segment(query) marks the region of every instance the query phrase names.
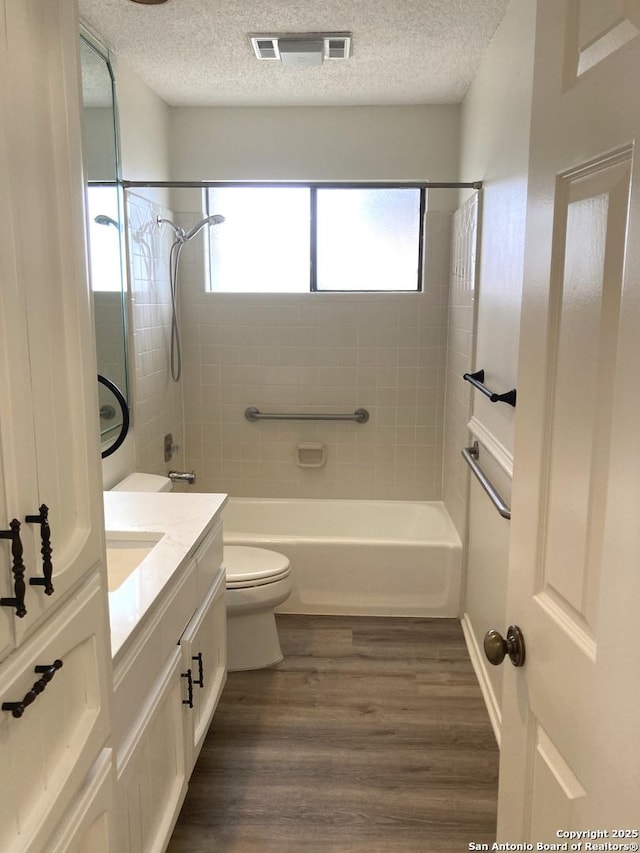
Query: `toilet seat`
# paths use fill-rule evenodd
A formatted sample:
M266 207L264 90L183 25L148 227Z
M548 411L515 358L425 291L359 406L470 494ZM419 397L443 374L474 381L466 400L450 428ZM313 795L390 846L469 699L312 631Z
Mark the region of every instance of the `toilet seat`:
M290 562L288 558L282 554L266 549L248 546L225 546L223 559L226 567L226 589L242 589L266 585L287 578L291 571Z

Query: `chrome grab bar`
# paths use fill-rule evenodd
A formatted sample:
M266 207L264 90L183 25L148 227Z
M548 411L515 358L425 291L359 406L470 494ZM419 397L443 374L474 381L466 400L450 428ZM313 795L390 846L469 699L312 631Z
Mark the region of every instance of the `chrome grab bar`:
M465 448L461 451L462 455L500 515L507 520L511 520L511 509L505 502L493 484L482 470L476 461L479 455L479 445L476 440L471 447Z
M491 400L491 402L503 402L515 407L517 395L516 389L512 389L504 393L500 394L492 391L484 384L485 374L484 370L480 369L474 373L464 373L462 378L467 381Z
M257 407L250 407L245 410L245 417L248 421L253 422L260 420L311 420L334 421L354 421L358 423L366 423L370 416L368 410L361 408L358 409L352 414L298 413L261 413Z

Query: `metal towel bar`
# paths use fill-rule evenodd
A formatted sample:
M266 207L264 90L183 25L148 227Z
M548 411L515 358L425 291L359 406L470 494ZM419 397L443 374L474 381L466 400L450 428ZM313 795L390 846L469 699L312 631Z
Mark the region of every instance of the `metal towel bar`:
M463 379L467 381L491 400L491 402L503 402L515 407L517 394L516 389L512 389L502 394L498 394L492 391L484 385L484 370L481 369L473 373L467 373L463 374Z
M493 484L481 469L476 461L479 455L479 445L476 440L471 447L465 448L461 451L462 455L483 488L489 497L499 514L507 520L511 520L511 509L505 502Z
M363 408L359 408L353 414L297 413L261 413L257 407L250 407L245 410L245 417L248 421L253 422L260 420L311 420L334 421L354 421L358 423L366 423L369 419L369 411Z

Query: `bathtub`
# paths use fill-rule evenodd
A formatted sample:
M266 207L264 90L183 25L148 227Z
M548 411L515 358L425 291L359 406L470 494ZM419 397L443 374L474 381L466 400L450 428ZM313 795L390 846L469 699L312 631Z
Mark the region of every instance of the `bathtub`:
M228 544L264 547L284 553L291 561L294 586L291 596L277 611L288 613L441 617L458 615L461 583L461 542L443 504L436 502L230 498L223 512L224 542Z

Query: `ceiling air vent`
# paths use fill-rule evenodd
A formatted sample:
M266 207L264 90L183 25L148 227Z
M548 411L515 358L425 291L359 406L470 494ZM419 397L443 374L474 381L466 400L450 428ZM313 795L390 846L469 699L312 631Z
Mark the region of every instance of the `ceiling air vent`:
M254 53L259 60L275 60L280 61L284 64L309 64L303 61L293 62L288 59L293 55L298 55L305 52L304 46L308 45L310 53L318 45L319 61L339 59L348 59L351 54L351 33L311 33L257 34L249 36Z
M280 58L276 38L272 38L252 37L251 39L254 51L258 59L265 60L272 60Z

